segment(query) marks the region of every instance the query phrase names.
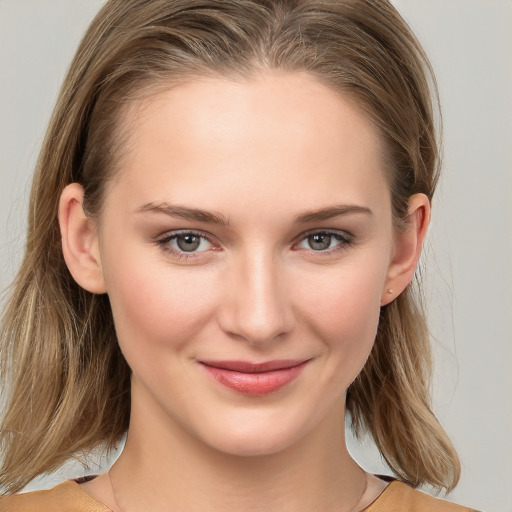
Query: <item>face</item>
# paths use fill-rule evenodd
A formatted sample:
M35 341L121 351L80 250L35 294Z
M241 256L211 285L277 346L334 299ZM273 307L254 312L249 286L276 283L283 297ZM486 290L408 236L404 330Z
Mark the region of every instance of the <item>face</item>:
M360 371L372 348L395 249L389 189L383 168L378 135L371 124L353 103L304 74L270 74L241 84L221 79L201 79L172 89L139 103L132 126L130 151L120 158L120 172L109 186L99 226L99 254L105 286L110 299L120 345L133 372L132 391L134 422L160 422L223 452L246 455L271 453L285 448L317 430L340 423L346 389Z

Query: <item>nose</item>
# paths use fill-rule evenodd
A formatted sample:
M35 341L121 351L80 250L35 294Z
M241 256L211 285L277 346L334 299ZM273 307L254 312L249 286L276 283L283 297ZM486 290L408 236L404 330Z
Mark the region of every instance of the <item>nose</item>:
M285 281L286 274L277 260L272 254L253 254L249 256L241 257L231 270L225 282L225 298L219 312L219 322L222 329L230 335L244 340L253 346L262 348L291 332L295 323L295 318L289 290Z

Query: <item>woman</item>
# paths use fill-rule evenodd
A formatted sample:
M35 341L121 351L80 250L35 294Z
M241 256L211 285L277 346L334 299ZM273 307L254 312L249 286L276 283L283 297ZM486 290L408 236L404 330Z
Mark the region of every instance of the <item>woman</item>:
M47 134L34 179L27 250L5 317L2 333L3 372L10 380L10 395L2 427L3 450L2 483L8 492L18 492L31 478L54 469L70 457L102 445L111 449L126 434L126 448L108 473L90 479L66 482L52 491L3 497L0 510L287 510L467 510L412 490L422 483L452 489L461 472L455 450L430 409L428 392L429 348L418 282L412 283L428 223L439 163L433 116L430 65L406 24L388 2L116 0L107 2L89 28L69 71ZM347 453L342 426L347 412L357 432L368 430L399 479L392 482L364 472Z

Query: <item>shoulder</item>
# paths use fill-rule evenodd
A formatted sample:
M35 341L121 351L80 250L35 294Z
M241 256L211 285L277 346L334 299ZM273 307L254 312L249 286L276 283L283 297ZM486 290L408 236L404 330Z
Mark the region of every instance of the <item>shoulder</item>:
M51 489L12 495L8 495L0 497L0 512L111 512L109 509L100 503L84 490L75 481L67 481Z
M444 500L438 499L398 481L393 481L373 504L366 508L364 512L478 512L473 509L461 506Z

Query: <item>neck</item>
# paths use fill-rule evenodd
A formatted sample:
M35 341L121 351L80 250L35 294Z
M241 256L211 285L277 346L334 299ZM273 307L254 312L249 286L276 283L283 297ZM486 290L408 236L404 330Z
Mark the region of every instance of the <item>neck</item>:
M239 510L268 512L290 510L297 512L315 510L332 511L350 511L360 499L365 487L364 474L351 458L345 446L343 404L311 432L298 442L276 453L253 456L238 456L221 452L199 441L175 423L143 421L148 416L139 412L135 403L125 449L111 471L112 483L119 507L125 512L136 510L151 510L156 511L173 509L185 511L224 512Z

